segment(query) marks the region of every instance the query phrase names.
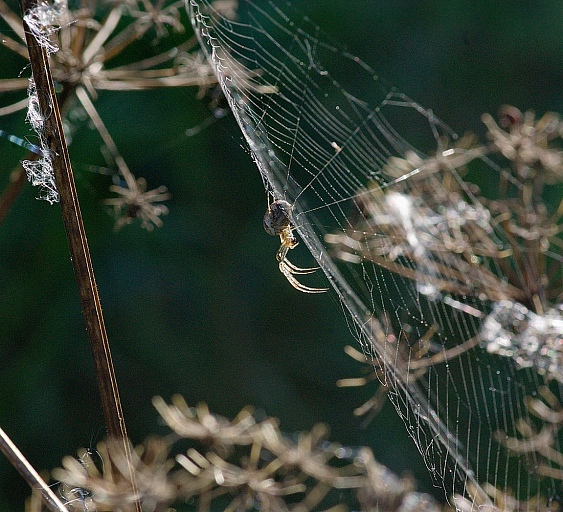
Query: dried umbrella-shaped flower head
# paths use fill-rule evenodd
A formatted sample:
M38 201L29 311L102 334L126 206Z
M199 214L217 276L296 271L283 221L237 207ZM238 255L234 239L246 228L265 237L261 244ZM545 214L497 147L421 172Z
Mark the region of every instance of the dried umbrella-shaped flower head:
M52 75L60 88L59 103L62 113L67 116L66 126L72 131L71 112L82 109L90 118L103 140L111 163L117 164L117 172L122 184L111 189L120 196L109 201L118 214L117 225L118 229L136 217L141 219L142 226L148 229L163 225L160 217L167 212L167 208L154 203L170 198L162 187L146 192L145 180L136 178L124 161L94 106L99 92L104 90L125 91L170 87L198 86L202 95L217 83L213 70L199 49L194 35L179 44L177 35L184 33L187 20L183 1L179 0L118 0L104 6L84 1L69 5L67 0L54 0L54 3L42 2L25 16L28 24L40 42L50 54ZM8 26L8 30L2 30L3 47L28 60L23 29L19 16L0 0L0 18ZM152 56L146 56L147 44L142 45L143 58L127 63L114 64L118 57L140 55L132 50L141 38L150 38L152 33ZM0 91L14 93L27 91L28 78L0 78ZM224 0L211 3L216 11L228 19L235 19L237 4L236 0ZM15 112L27 106L27 98L23 98L0 108L0 116ZM77 98L79 105L75 107L72 98ZM247 84L252 85L253 79L249 76Z
M78 458L66 457L61 468L54 471L53 476L62 482L61 493L67 500L67 509L80 511L131 510L135 499L139 497L144 511L162 511L176 503L197 500L198 510L205 512L213 510L281 512L291 510L297 512L320 511L345 512L344 499L359 506L366 512L377 509L393 512L409 510L438 511L438 507L429 496L414 492L411 479L400 479L376 461L368 448L350 449L326 440L327 428L319 424L310 431L298 434L296 440L281 433L275 420L268 418L259 423L246 408L232 422L209 412L204 403L190 409L180 396L175 396L170 406L157 396L153 402L175 434L167 439L179 437L189 441L192 447L172 458L170 441L152 438L135 449L133 463L138 494L134 495L122 444L113 442L101 443L95 453L82 449ZM112 472L110 461L117 470Z
M324 510L320 504L340 502L347 491L348 499L364 490L365 500L399 503L399 499L390 497L390 493L401 492L404 497L414 494L404 486L398 491L389 487L382 478L391 481L391 474L363 452L326 441L327 429L324 425L316 425L311 431L288 437L280 432L277 421L268 418L258 423L246 408L232 422L213 414L203 404L191 409L180 396L174 396L172 405L167 405L159 396L152 401L169 426L181 437L198 440L202 446L198 449L191 448L184 454L177 455L176 460L187 472L175 476L181 495L185 498L199 496L199 510L209 510L214 503L226 510L259 510L270 511L299 510L305 512L311 510ZM332 488L339 491L335 494L331 493ZM332 511L341 510L337 505Z
M152 3L146 0L116 1L109 4L109 10L88 2L80 2L69 7L66 0L57 0L54 4L42 3L27 16L38 35L48 39L46 43L56 50L51 57L51 66L54 77L67 94L80 85L86 87L92 97L96 98L97 91L106 90L124 91L168 87L183 87L201 84L204 75L198 70L177 66L177 61L190 52L199 53L196 40L192 37L179 45L166 48L147 58L145 45L142 59L125 64L111 66L112 61L142 38L150 36L152 29L155 35L155 50L162 47L170 34L168 27L176 34L185 32L186 15L180 15L184 10L184 2L162 0ZM20 41L3 36L6 47L27 59L23 30L19 18L4 3L0 15L15 33ZM27 82L24 78L16 80L0 80L0 88L4 91L26 90ZM212 84L217 82L208 65L202 66L206 71L207 83Z
M141 219L142 227L150 231L153 229L153 226L161 227L163 223L159 216L168 214L168 208L162 204L155 204L169 199L171 196L167 191L167 187L161 186L154 190L146 191L147 186L145 178L138 178L132 187L114 185L110 187L110 191L116 193L119 197L105 200L106 204L113 206L117 220L114 230L118 230L123 226L130 223L136 218Z
M529 111L522 113L517 108L506 105L501 108L499 115L501 128L497 125L490 114L483 114L482 119L488 129L488 135L493 144L506 158L514 163L519 175L525 177L531 173L533 167L538 165L537 170L545 170L559 180L563 177L563 153L560 149L549 147L549 143L563 134L563 124L557 114L549 112L537 120L533 112Z
M338 258L352 264L374 263L380 270L409 279L418 291L417 300L426 296L430 307L444 308L454 319L444 316L421 337L422 330L399 324L381 330L369 338L376 353L374 367L367 378L343 379L339 385L361 385L377 379L385 384L386 354L392 354L389 367L400 372L408 361L407 383L424 377L424 372L434 365L448 363L480 345L487 353L512 359L516 369L530 368L534 377L558 387L563 378L563 359L561 346L562 318L561 242L563 202L552 204L554 197L558 202L563 175L562 124L557 114L548 113L538 119L530 112L523 113L513 107L502 107L498 124L486 113L482 118L488 129L488 143L480 144L467 138L450 148L441 140L438 154L426 158L408 151L403 158L391 157L382 171L391 179L391 187L374 186L358 192L359 213L351 218L351 229L331 233L325 237ZM517 436L499 430L495 439L512 454L529 463L530 471L543 478L563 479L563 462L559 448L562 405L541 390L543 401L535 397L524 400L526 410L515 423ZM459 510L468 510L493 499L498 510L534 509L551 510L550 505L535 497L524 503L491 487L488 497L478 496L472 501L456 497ZM498 181L495 197L490 199L477 187L464 179L472 160L485 158L489 170ZM461 341L458 336L447 346L439 336L432 345L433 334L457 317L475 325ZM357 411L378 410L387 391L383 383L373 398ZM409 333L415 331L419 339L412 340L397 336L392 340L393 332ZM353 357L361 361L365 357L354 351ZM422 385L428 386L430 376Z
M544 289L557 283L545 279L542 275L555 274L559 259L544 257L562 244L558 241L560 213L550 215L542 199L543 186L563 177L563 152L553 142L561 137L561 122L556 114L548 113L536 122L532 113L523 114L511 107L504 107L501 112L501 123L507 130L501 129L488 114L482 117L489 130L490 145L479 145L474 138L465 137L449 149L445 141L439 142L442 149L434 156L423 158L409 151L404 158L391 157L382 171L395 181L392 188L382 188L376 184L368 190L360 190L357 199L361 213L350 219L354 229L328 234L325 238L338 258L353 263L370 261L385 269L415 282L419 292L431 299L448 294L484 298L492 301L513 300L539 312L549 309L548 298L558 296L561 291ZM492 200L484 197L478 187L461 179L466 172L466 166L475 159L500 156L508 158L512 171L500 173L500 193L507 196ZM526 247L533 239L540 254L532 252ZM536 273L535 260L544 262L545 268ZM474 309L471 314L479 318L483 313ZM494 272L494 268L502 268L504 275Z

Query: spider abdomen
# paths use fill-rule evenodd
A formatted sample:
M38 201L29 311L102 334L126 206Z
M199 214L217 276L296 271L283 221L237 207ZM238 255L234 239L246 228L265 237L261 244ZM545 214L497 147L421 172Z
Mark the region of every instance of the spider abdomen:
M291 204L284 200L275 200L269 207L266 213L265 212L263 223L265 231L269 234L273 236L279 235L288 228L291 227L292 209Z

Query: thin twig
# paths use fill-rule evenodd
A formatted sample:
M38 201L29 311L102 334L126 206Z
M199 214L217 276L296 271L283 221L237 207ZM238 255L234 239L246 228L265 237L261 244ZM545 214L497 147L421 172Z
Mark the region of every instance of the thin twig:
M4 33L0 33L1 42L2 40L2 45L14 52L18 54L27 61L28 59L28 55L26 46L5 35Z
M121 175L124 179L130 189L136 188L136 181L134 175L129 169L125 161L119 152L115 143L89 97L86 91L83 87L77 87L75 92L78 99L87 113L103 140L110 154L117 166Z
M18 111L22 110L28 106L28 97L24 98L24 99L14 103L6 107L0 107L0 117L7 115L9 115Z
M129 463L130 476L134 494L137 494L131 459L131 449L127 439L127 435L109 343L106 333L102 311L78 199L58 105L46 50L41 47L31 32L24 18L24 27L35 87L38 93L39 107L43 120L43 136L52 158L52 165L60 198L62 215L82 304L83 313L90 342L108 435L123 442L124 451ZM20 0L20 6L23 16L36 6L35 0ZM136 502L136 510L141 512L140 502ZM119 471L116 467L114 473L118 475Z
M24 40L24 32L21 23L21 21L18 17L3 0L0 0L0 15L6 22L9 25L10 29L14 31L23 42Z
M67 509L57 497L50 488L7 435L0 427L0 450L5 455L12 465L20 474L32 489L40 490L44 502L49 509L54 512L68 512Z
M2 79L0 82L0 92L9 92L13 91L24 90L28 88L29 83L27 79L23 78L13 78L11 79ZM1 33L0 37L2 37Z

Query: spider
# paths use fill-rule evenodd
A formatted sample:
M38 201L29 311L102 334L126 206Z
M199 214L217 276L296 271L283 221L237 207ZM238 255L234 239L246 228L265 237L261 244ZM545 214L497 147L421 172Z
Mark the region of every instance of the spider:
M270 204L264 218L264 228L267 233L273 236L280 235L281 245L276 255L280 271L294 288L305 293L321 293L326 292L329 288L311 288L300 283L293 275L307 274L315 272L319 267L309 268L306 269L297 267L287 260L287 254L290 249L294 249L298 243L292 231L292 207L286 200L277 200Z

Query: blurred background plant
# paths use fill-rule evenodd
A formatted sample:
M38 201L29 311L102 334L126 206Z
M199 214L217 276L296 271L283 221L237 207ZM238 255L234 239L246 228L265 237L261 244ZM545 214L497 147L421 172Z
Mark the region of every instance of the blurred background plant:
M152 230L153 226L162 227L160 216L167 213L167 207L157 203L170 198L164 185L147 192L145 179L135 177L124 160L93 103L100 90L126 91L168 87L199 86L201 97L215 82L213 72L199 53L195 37L169 40L168 35L183 35L186 30L179 17L184 2L178 1L165 5L163 1L153 5L149 1L133 2L117 2L100 13L100 6L85 1L71 8L65 0L57 0L53 4L41 3L25 18L29 26L51 57L51 71L58 88L61 115L67 119L66 130L70 141L75 127L70 120L75 116L87 118L100 136L108 165L113 167L117 183L109 189L119 197L105 201L114 207L117 220L116 230L139 216L145 229ZM24 59L28 58L23 27L19 15L2 1L0 15L10 30L10 36L3 35L5 47ZM13 103L3 106L0 115L8 115L27 107L27 92L30 86L28 77L8 78L0 80L0 91L17 95ZM0 205L0 211L6 211L23 181L23 173L17 169L12 175L10 188L4 192L4 204ZM139 51L140 60L123 59L132 46L143 38L150 40L154 47L150 57ZM28 113L28 118L33 126L33 116ZM158 47L165 39L166 45ZM79 111L70 113L71 108Z
M60 490L69 510L129 510L135 496L139 496L145 511L166 510L169 505L189 502L192 508L202 511L215 510L238 511L246 510L289 511L329 510L333 512L349 510L344 503L353 504L366 511L378 508L391 511L416 509L437 512L439 507L430 496L415 492L411 478L398 478L386 468L376 462L369 448L350 449L327 440L327 427L319 423L309 432L301 432L290 437L283 434L274 418L257 419L250 408L243 409L232 422L211 413L203 403L190 408L181 396L175 394L170 405L158 396L152 401L167 426L171 428L175 435L161 438L152 437L136 448L134 458L138 495L133 492L122 447L114 442L99 443L95 451L82 449L76 458L68 456L63 459L63 467L53 471L53 477L62 483ZM173 443L183 439L189 441L189 448L173 456ZM112 474L110 460L123 472L118 475ZM36 505L33 512L41 510Z
M351 410L371 396L369 388L350 393L334 387L335 380L356 373L355 365L340 348L353 340L333 300L297 294L279 273L273 259L278 243L264 235L261 224L267 198L251 161L243 151L232 119L222 119L226 111L204 60L197 52L183 7L178 4L142 4L69 6L81 22L63 27L58 35L62 59L55 64L84 214L131 437L138 441L157 430L151 397L181 392L190 404L205 400L213 411L232 417L248 402L281 419L285 432L307 430L320 421L331 425L332 437L349 446L373 446L376 459L400 474L410 470L425 490L433 490L424 466L390 405L384 403L378 418L362 431ZM377 69L379 73L421 103L433 106L437 115L459 131L466 129L481 134L480 113L497 111L498 105L509 103L541 112L561 110L561 3L550 1L541 7L453 5L445 0L424 8L415 2L395 7L349 0L331 3L311 0L299 7ZM0 328L3 359L0 375L0 422L37 468L58 467L62 456L83 445L93 451L104 433L81 313L57 208L32 200L38 193L12 173L26 152L0 140L2 187L7 194L17 182L21 190L11 194L0 234ZM23 121L28 72L22 45L16 4L2 4L2 85L0 129L34 141ZM144 179L150 191L165 185L173 194L164 226L150 233L131 226L114 234L114 226L128 223L140 211L117 203L117 219L102 207L112 185L141 190ZM0 509L18 509L29 490L3 458L0 462ZM369 93L369 83L357 82L349 85ZM84 91L86 106L74 93Z

